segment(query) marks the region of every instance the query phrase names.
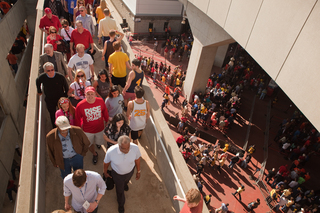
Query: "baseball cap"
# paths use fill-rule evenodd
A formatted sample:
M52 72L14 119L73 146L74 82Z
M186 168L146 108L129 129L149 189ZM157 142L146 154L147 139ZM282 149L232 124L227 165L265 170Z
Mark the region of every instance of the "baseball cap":
M94 87L90 86L88 86L87 88L86 86L85 93L85 94L90 91L92 92L96 92Z
M52 13L51 9L47 7L46 9L45 7L45 12L46 14L51 13Z
M71 126L67 117L65 116L59 116L56 120L55 125L56 123L56 127L57 125L61 130L65 130L71 128Z

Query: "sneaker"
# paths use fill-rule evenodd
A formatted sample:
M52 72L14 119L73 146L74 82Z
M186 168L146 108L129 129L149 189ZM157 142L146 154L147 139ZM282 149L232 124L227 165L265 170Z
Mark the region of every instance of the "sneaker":
M128 191L129 189L128 185L126 184L124 188L124 191Z
M93 155L93 159L92 160L94 165L96 165L96 164L98 160L98 154L96 151L96 155Z
M96 146L99 150L101 147L101 145L96 145Z

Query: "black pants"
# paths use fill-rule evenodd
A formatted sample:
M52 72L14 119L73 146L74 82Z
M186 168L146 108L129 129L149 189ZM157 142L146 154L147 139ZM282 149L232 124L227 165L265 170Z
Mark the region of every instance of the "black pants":
M128 183L132 176L134 172L134 167L133 170L130 172L126 174L122 175L120 175L113 170L111 171L112 177L115 183L117 196L117 199L119 207L123 208L125 203L125 198L124 189L125 187Z
M85 50L85 53L89 54L92 58L94 61L94 55L96 52L97 51L93 49L93 50L92 54L90 50L91 50L91 47L89 47L89 48Z
M126 76L124 77L119 78L112 75L111 80L113 85L119 85L123 88L125 87L126 81Z
M47 108L49 112L51 120L51 121L53 128L57 127L55 125L55 115L56 109L58 102L59 99L56 100L45 100L46 102Z

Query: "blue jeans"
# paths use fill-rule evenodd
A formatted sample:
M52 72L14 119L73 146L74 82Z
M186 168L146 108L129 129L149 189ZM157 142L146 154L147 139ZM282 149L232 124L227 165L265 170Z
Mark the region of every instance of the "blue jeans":
M235 164L235 162L234 164L231 160L230 163L228 167L231 168L233 168Z
M64 158L64 170L60 169L61 173L61 177L64 179L68 174L71 174L71 169L72 167L74 171L78 169L83 169L83 156L79 154L76 154L74 157L70 158Z
M12 68L15 72L15 75L17 73L18 69L18 65L16 64L10 64Z

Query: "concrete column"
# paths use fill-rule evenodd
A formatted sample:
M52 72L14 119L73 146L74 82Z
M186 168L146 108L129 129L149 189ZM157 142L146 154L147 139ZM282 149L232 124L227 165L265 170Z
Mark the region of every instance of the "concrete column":
M226 44L226 45L219 46L216 53L214 60L214 66L221 68L223 64L225 58L229 45L230 44Z
M184 83L184 93L189 100L194 91L204 91L205 89L208 78L212 70L214 62L216 62L216 66L220 67L222 65L228 44L234 42L234 39L218 24L209 17L201 10L191 3L189 1L185 6L186 12L191 29L194 37L194 41L192 49L187 72L186 79Z
M204 92L206 86L207 80L210 75L214 61L214 60L218 47L211 45L207 46L203 46L195 37L194 41L191 54L187 72L186 79L184 83L184 94L187 95L188 101L192 95L194 91L198 92L200 91Z

